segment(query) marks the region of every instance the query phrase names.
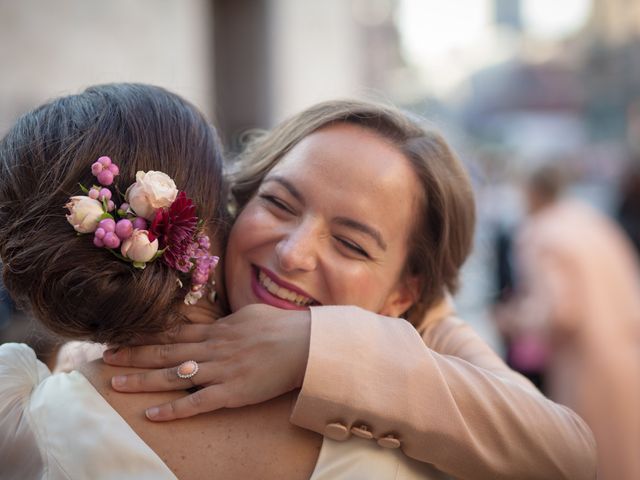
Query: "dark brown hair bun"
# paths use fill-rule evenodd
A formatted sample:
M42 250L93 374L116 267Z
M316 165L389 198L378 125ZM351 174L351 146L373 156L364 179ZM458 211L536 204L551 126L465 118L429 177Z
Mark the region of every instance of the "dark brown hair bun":
M117 259L107 251L93 247L92 235L77 235L66 219L64 206L70 196L81 194L78 184L90 185L95 182L90 170L90 165L103 155L109 155L121 167L116 186L122 191L134 182L136 171L160 170L174 179L179 189L186 191L198 207L198 214L207 224L213 236L225 227L225 189L222 171L222 151L215 131L195 107L178 96L158 87L139 84L110 84L90 88L80 94L58 98L23 116L0 143L0 255L3 265L4 284L16 301L28 308L52 331L64 337L116 344L129 342L137 335L161 331L178 318L177 310L186 292L177 286L177 274L161 262L153 262L141 271Z

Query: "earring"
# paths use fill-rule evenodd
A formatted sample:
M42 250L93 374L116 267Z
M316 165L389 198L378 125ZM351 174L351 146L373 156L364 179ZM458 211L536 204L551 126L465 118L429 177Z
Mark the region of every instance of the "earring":
M209 291L208 298L211 303L215 303L217 295L215 288L216 283L215 280L211 280L209 284Z

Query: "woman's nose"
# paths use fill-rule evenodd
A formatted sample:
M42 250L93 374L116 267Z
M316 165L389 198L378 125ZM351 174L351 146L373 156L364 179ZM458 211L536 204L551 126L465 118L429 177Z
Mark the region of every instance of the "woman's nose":
M295 229L291 231L280 240L276 246L276 254L278 258L279 264L283 271L293 271L298 270L307 271L311 271L315 269L317 265L318 252L316 247L317 243L314 237L314 229L307 225L298 225Z

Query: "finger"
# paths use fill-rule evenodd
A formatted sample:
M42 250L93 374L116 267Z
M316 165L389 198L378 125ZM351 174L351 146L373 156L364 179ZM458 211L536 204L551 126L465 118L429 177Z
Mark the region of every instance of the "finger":
M225 407L226 403L225 385L212 385L187 396L172 401L166 404L152 407L146 410L145 414L149 420L156 421L168 421L181 418L191 417L198 414L213 411Z
M183 390L189 388L198 383L194 377L186 379L179 377L177 373L179 367L155 370L133 374L116 376L111 378L111 384L114 390L121 392L151 392L164 391ZM204 376L202 371L198 371L198 380L202 379L204 384Z
M206 343L177 343L179 344L156 345L137 346L106 350L103 354L103 360L108 364L118 366L125 366L145 368L158 368L171 367L181 363L187 360L194 360L198 362L211 360L213 350L207 347Z

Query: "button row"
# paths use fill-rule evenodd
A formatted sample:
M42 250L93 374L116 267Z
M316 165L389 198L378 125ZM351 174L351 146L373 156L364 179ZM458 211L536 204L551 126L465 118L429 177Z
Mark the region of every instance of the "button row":
M353 426L350 431L345 425L338 423L330 423L325 428L324 435L328 438L338 441L343 441L349 438L350 434L352 434L360 438L367 439L373 439L373 434L366 425ZM392 435L387 435L376 440L381 447L392 449L399 448L401 444L400 440Z

